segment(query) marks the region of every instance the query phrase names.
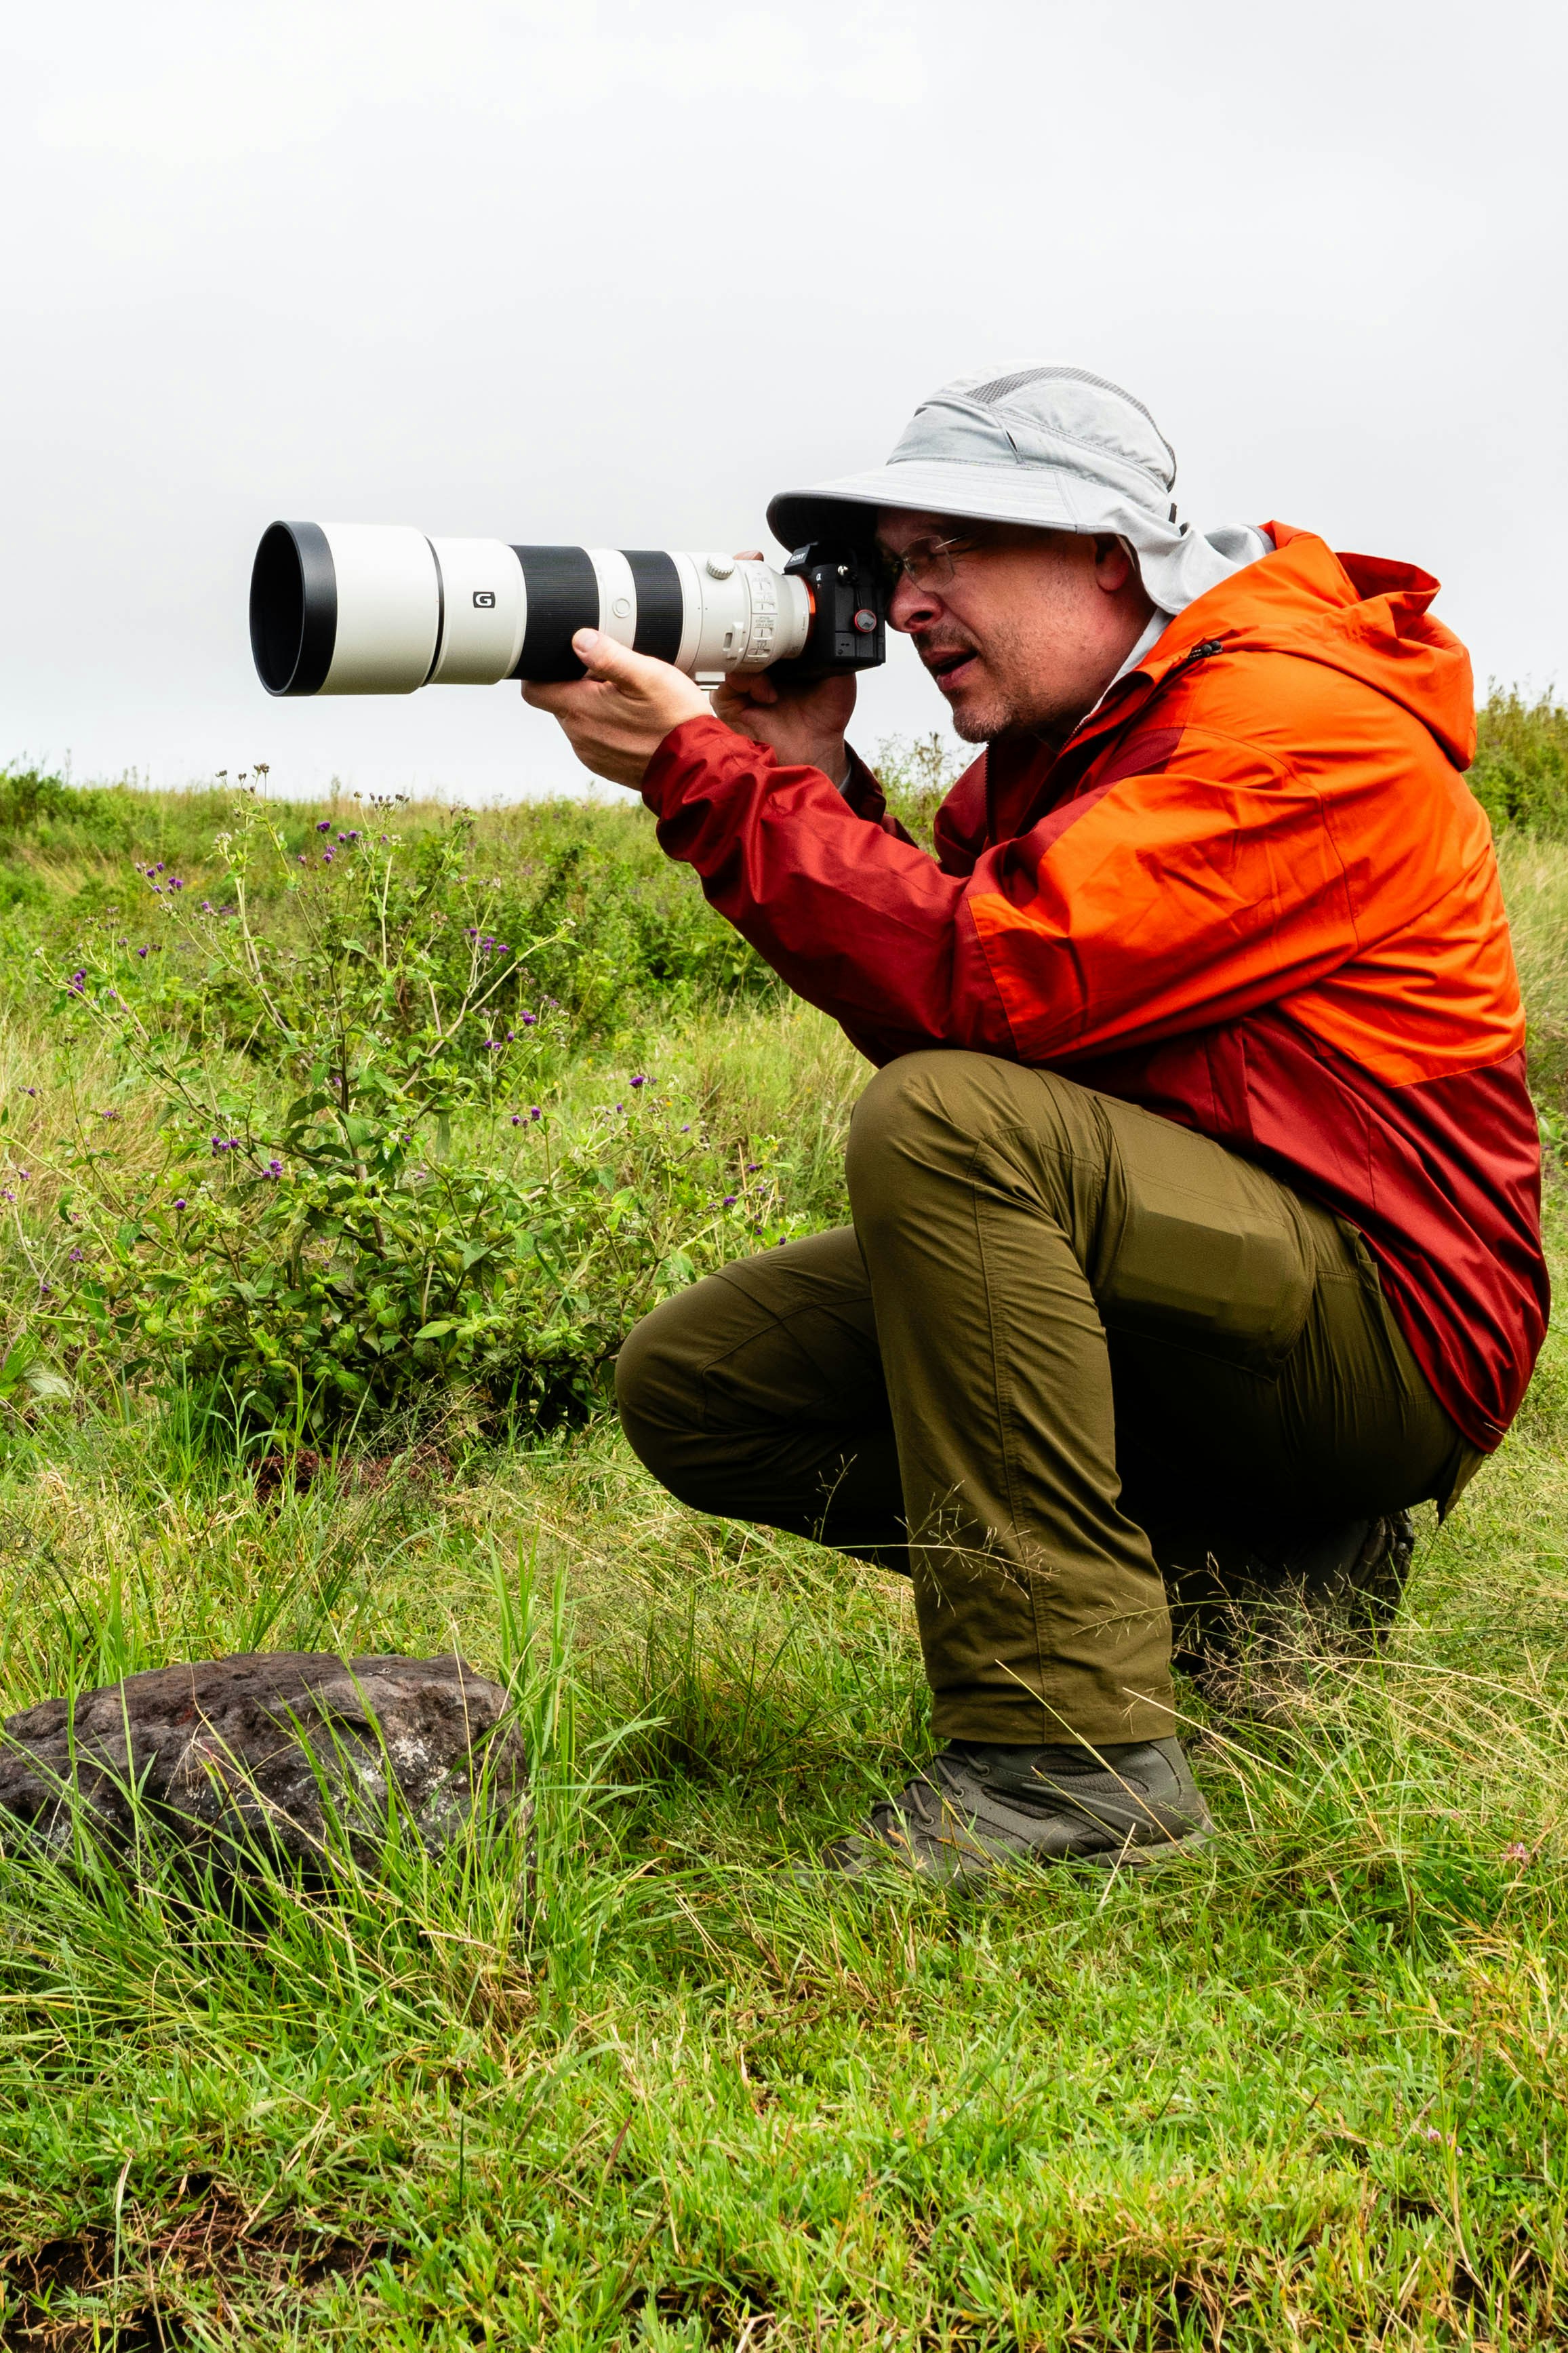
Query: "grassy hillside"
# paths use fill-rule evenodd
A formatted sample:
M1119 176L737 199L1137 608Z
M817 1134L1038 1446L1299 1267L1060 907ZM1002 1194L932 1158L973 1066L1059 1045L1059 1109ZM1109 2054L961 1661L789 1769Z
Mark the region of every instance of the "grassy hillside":
M846 1897L791 1872L925 1746L923 1688L905 1588L809 1545L699 1519L651 1486L598 1405L618 1310L740 1249L843 1215L838 1139L865 1069L828 1023L780 997L624 807L542 806L458 822L433 809L282 809L250 846L229 797L73 796L13 778L1 803L5 1361L0 1367L1 1710L167 1660L256 1646L450 1651L514 1682L540 1763L539 1904L524 1904L513 1854L465 1852L240 1925L187 1900L152 1845L132 1883L0 1860L0 2343L42 2346L1052 2348L1537 2346L1568 2334L1563 1771L1568 1578L1568 1352L1554 1334L1517 1430L1441 1533L1426 1521L1407 1608L1381 1661L1321 1672L1300 1728L1244 1739L1188 1711L1199 1776L1224 1832L1205 1852L1137 1883L1059 1874L962 1898L918 1888ZM1568 849L1540 812L1500 838L1551 1155L1553 1260L1568 1262ZM489 1255L452 1281L450 1312L415 1325L398 1267L435 1265L477 1235ZM277 1383L259 1334L315 1366L310 1387ZM342 1086L359 1130L336 1160L323 1143ZM374 1251L344 1234L372 1212L384 1221Z

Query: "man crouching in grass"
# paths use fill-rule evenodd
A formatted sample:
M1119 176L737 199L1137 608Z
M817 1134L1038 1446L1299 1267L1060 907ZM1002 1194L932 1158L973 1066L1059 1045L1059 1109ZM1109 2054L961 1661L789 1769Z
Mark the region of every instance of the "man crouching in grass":
M853 1225L738 1261L648 1315L621 1353L618 1401L631 1444L669 1491L701 1510L787 1528L910 1574L940 1753L830 1858L851 1873L889 1853L939 1874L1085 1854L1134 1862L1203 1839L1209 1820L1176 1737L1163 1558L1230 1545L1284 1569L1314 1547L1363 1567L1390 1515L1429 1497L1445 1512L1517 1411L1546 1323L1537 1126L1525 1085L1521 1009L1487 821L1461 779L1476 738L1466 651L1428 610L1437 584L1408 565L1345 554L1282 524L1201 533L1174 518L1174 457L1141 403L1077 369L1035 366L951 385L922 405L886 467L773 501L768 518L784 543L876 535L897 628L909 634L963 738L984 747L939 812L934 860L909 840L845 738L855 684L839 677L787 693L765 673L706 698L680 671L583 632L584 682L527 688L595 774L643 791L667 853L695 867L711 904L879 1068L853 1114L847 1170Z

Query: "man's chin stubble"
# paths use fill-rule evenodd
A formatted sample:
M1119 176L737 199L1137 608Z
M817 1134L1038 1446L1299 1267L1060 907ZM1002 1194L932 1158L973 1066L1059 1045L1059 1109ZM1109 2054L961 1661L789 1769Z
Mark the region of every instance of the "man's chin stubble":
M1016 723L1013 715L1003 707L994 704L988 707L983 705L968 712L951 710L951 723L960 740L973 744L989 743L1010 732Z

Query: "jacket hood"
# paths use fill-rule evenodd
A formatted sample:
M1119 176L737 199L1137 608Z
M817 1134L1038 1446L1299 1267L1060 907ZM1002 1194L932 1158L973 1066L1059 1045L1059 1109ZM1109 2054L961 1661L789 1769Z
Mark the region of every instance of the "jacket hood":
M1175 618L1139 669L1156 682L1205 639L1220 639L1226 649L1279 651L1339 670L1388 697L1425 724L1456 768L1468 768L1476 751L1476 717L1472 668L1465 647L1429 610L1440 583L1415 566L1376 557L1335 553L1313 534L1271 522L1275 551L1207 590Z

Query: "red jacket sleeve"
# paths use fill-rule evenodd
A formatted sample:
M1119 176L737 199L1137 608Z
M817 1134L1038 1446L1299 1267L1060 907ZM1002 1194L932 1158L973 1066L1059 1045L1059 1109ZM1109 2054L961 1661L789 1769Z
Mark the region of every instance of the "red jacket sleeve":
M1011 1056L1016 1049L977 935L963 915L964 881L946 875L888 818L857 771L850 782L864 816L815 767L781 765L771 752L711 718L697 718L671 731L648 768L643 789L667 854L695 868L710 902L741 932L796 993L837 1018L857 1046L879 1065L920 1048L951 1044Z
M1135 728L1096 782L1020 836L984 848L969 874L945 873L921 850L858 818L818 770L779 765L771 753L706 717L678 727L659 748L644 785L667 853L696 867L708 897L798 993L838 1018L856 1044L879 1063L921 1046L962 1047L1041 1064L1177 1034L1282 998L1335 969L1357 946L1344 871L1326 817L1332 784L1295 771L1254 744L1185 727L1151 731L1146 762Z

